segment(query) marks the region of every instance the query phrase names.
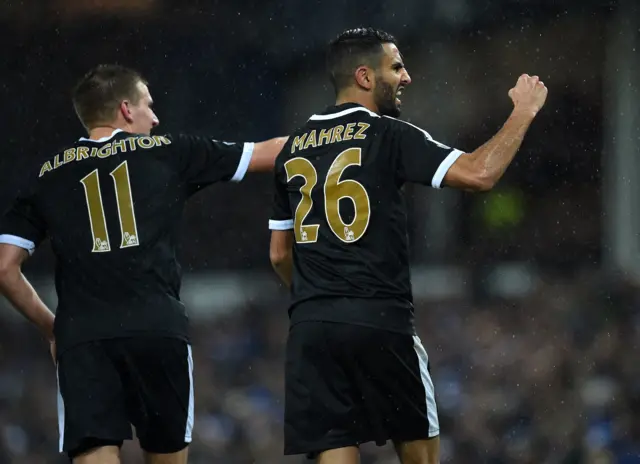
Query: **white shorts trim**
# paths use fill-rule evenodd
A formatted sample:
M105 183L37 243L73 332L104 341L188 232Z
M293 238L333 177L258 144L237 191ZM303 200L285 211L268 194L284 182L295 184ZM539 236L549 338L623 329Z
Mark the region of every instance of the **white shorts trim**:
M57 396L57 408L58 418L59 440L59 452L62 453L63 452L64 442L65 418L65 410L64 401L62 395L61 396L59 377L58 368L56 365Z
M418 358L421 378L425 391L425 399L427 416L429 424L428 435L430 438L439 435L439 425L434 387L431 377L428 371L428 355L418 336L413 336L414 349Z
M192 432L194 424L194 396L193 373L193 363L192 350L191 345L187 345L188 351L189 380L190 385L189 392L188 415L186 425L185 435L184 439L185 443L190 443L192 440Z

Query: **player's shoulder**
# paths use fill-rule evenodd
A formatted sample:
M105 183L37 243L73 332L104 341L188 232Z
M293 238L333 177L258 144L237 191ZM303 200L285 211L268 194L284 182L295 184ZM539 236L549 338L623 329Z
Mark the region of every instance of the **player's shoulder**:
M159 136L167 140L168 144L180 143L180 142L189 140L191 138L198 138L198 135L189 134L181 132L171 132L169 133L165 133Z
M402 138L406 137L415 143L438 147L438 148L447 150L452 149L449 145L444 144L434 139L428 131L421 127L407 121L387 116L382 117L391 125L395 128L396 133L399 133Z
M179 147L180 150L203 149L221 149L228 148L239 149L244 149L247 143L240 141L230 141L216 136L212 136L208 134L192 133L179 132L175 133L169 133L161 136L169 144Z
M382 116L383 123L390 128L395 131L403 133L414 133L423 135L429 139L433 139L432 138L428 131L421 127L408 121L385 115L386 116Z

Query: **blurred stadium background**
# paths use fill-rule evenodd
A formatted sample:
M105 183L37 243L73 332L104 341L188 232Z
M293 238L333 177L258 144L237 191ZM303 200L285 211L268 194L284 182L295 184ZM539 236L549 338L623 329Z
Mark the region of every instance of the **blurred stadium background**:
M481 195L408 187L418 328L431 359L442 426L442 463L600 464L640 462L640 190L640 2L636 0L239 0L0 0L2 143L0 158L0 208L4 211L17 193L29 167L83 133L70 104L70 86L89 68L101 62L117 62L139 69L149 80L163 132L189 131L231 140L259 140L288 133L308 117L334 100L323 68L323 46L344 28L372 24L398 36L413 83L406 92L403 117L427 129L437 140L471 151L498 130L511 108L507 92L521 73L539 74L550 90L547 105L533 125L513 166L495 191ZM197 409L190 463L261 464L305 462L302 457L282 457L283 349L287 331L287 296L268 266L268 225L271 177L255 175L239 185L217 185L195 196L184 215L181 257L185 274L183 294L193 322ZM30 464L67 462L58 455L54 371L43 340L1 300L0 315L0 463ZM25 272L54 308L52 251L45 245L29 260ZM364 447L363 464L396 463L391 448ZM125 446L123 462L141 462L135 447Z

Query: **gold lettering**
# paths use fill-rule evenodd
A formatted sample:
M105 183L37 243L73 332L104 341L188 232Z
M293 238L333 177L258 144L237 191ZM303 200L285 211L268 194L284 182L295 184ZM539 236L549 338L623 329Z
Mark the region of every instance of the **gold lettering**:
M301 136L296 136L293 143L291 147L291 151L292 155L294 153L296 149L303 149L304 144L307 136L309 134L305 133Z
M342 137L341 137L344 130L344 125L340 125L333 128L333 133L330 144L331 143L340 142L342 141Z
M163 136L153 136L156 146L166 145L170 145L172 143L171 142L167 137Z
M352 135L355 125L355 123L351 123L347 124L345 132L343 138L344 141L350 140L354 137Z
M124 152L126 151L125 142L124 140L120 140L112 142L112 154L114 155L118 153L118 149L120 149L120 152Z
M354 137L354 139L362 140L366 138L366 134L363 133L370 127L370 125L366 123L360 122L361 123L358 123L359 128L360 128Z
M41 169L39 177L41 177L47 172L52 170L51 162L50 161L46 161L48 162L44 163Z
M366 131L371 124L363 123L350 123L346 125L346 130L344 125L340 125L327 129L321 129L318 136L316 129L310 131L295 137L291 146L291 155L297 150L302 150L311 147L315 147L354 139L361 140L366 138ZM356 124L357 124L357 131L354 136L354 131L356 131Z
M153 147L156 145L155 144L154 140L150 137L144 136L146 137L141 137L136 139L139 146L144 149L148 149Z
M90 158L91 157L96 157L97 155L98 149L95 147L94 146L91 150Z
M102 159L110 156L112 152L111 148L111 143L110 143L103 146L98 150L98 154L97 156Z
M59 154L55 156L54 160L54 164L53 169L57 169L58 168L64 164L63 161L61 164L60 160L60 156Z
M89 154L89 150L88 147L82 146L81 147L77 147L76 154L76 160L79 161L83 160L88 158Z
M317 146L316 135L316 131L315 129L308 133L309 134L306 142L304 148L305 149L309 148L311 146L315 148Z
M131 137L130 137L125 140L128 142L130 152L131 151L135 151L137 147L136 148L135 142L135 138Z
M329 129L322 129L320 133L318 145L321 145L325 144L330 143L332 131L333 131L333 128Z
M65 164L75 160L75 148L73 148L66 150L64 153L64 162Z

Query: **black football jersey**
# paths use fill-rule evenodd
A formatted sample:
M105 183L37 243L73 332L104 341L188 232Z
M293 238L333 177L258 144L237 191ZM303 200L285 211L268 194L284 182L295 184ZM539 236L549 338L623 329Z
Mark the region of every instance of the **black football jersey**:
M360 324L413 333L413 309L408 250L407 222L402 187L408 181L440 188L447 170L464 153L435 141L427 132L411 124L394 118L378 115L355 103L329 107L323 114L313 115L304 126L291 136L276 161L274 211L268 227L273 230L292 230L295 236L291 315L292 323L303 320L320 320Z
M75 344L100 339L133 336L150 333L188 339L187 315L179 296L181 273L176 257L179 223L186 200L201 188L219 181L240 181L247 170L253 151L253 144L223 142L208 138L185 135L144 136L116 130L111 136L99 140L81 139L40 166L29 189L0 220L0 242L19 246L32 252L46 237L50 238L56 259L55 282L58 298L54 330L59 352Z

